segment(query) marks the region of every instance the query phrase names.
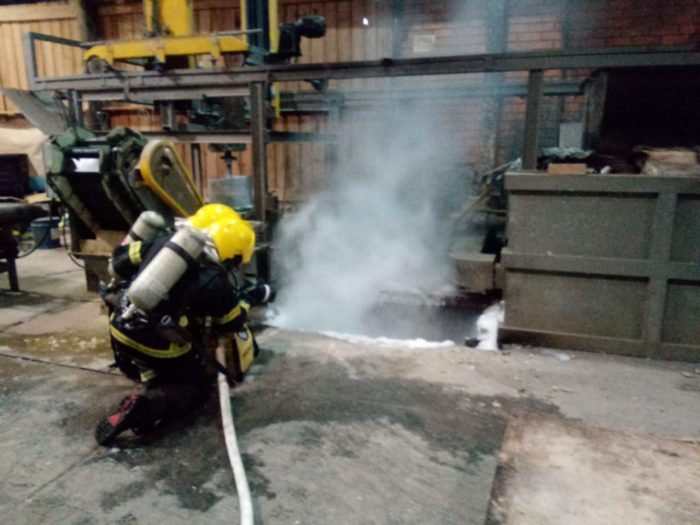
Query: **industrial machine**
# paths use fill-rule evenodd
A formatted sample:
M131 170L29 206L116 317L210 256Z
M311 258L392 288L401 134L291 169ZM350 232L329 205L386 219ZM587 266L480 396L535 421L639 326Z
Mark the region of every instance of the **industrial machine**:
M163 140L148 140L141 134L127 128L117 128L104 137L83 128L71 127L63 134L53 138L51 146L51 165L47 182L68 210L71 235L71 251L85 262L88 290L97 290L99 280L109 281L108 261L114 247L121 243L128 231L133 229L144 211L152 211L165 220L164 227L173 225L176 218L192 216L205 202L196 187L191 174L179 156L173 143ZM260 254L249 270L261 277L267 277L265 254ZM260 221L250 221L259 233L263 225ZM264 250L265 244L260 242L257 251Z
M238 62L244 65L255 65L284 63L301 55L300 38L319 38L325 35L326 27L325 19L317 15L305 16L294 22L278 24L277 0L240 0L241 30L202 34L195 34L192 0L144 0L145 25L143 38L94 43L82 54L88 74L99 74L118 69L121 64L137 65L147 70L166 72L171 70L221 68L226 67L225 56L237 55L241 58ZM205 96L195 100L172 98L159 102L162 124L165 129L193 130L210 129L241 129L245 120L245 108L240 97ZM276 116L280 111L279 93L272 89L266 94ZM103 115L94 119L96 125L109 126ZM178 113L186 116L187 125L177 118ZM208 58L203 65L199 58L203 57Z
M83 57L89 72L100 73L120 62L125 62L163 69L179 67L194 67L194 57L198 55L210 55L213 61L222 64L224 54L244 54L246 63L279 63L301 55L299 44L301 37L320 38L325 34L325 20L319 16L306 16L293 23L285 23L279 26L277 0L240 0L242 29L238 31L229 31L210 34L195 34L192 0L144 0L145 29L144 38L96 43L85 51Z
M142 135L125 128L117 128L106 136L98 136L82 128L71 128L62 135L53 138L51 153L51 166L47 181L70 212L71 245L76 254L85 259L88 276L88 288L96 288L98 278L107 279L106 264L112 248L118 244L142 212L148 210L156 211L172 224L174 218L192 215L203 203L190 174L178 156L172 144L166 141L147 141Z

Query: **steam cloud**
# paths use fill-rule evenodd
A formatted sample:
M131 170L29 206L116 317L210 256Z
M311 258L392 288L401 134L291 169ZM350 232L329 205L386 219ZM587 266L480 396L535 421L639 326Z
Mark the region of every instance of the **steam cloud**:
M450 281L450 268L448 256L448 214L462 202L467 190L464 172L464 155L456 138L432 123L439 120L428 107L391 106L387 109L357 112L344 120L339 137L338 162L330 175L328 187L308 201L296 214L286 217L277 231L275 254L279 291L273 324L288 328L307 330L364 333L381 318L382 292L393 291L431 293Z

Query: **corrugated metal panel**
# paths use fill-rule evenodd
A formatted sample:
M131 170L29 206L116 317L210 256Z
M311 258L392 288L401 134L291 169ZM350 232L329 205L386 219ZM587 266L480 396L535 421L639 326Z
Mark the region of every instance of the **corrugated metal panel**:
M0 62L0 86L27 89L27 82L23 49L23 33L31 31L80 40L82 36L81 12L76 2L53 2L39 4L8 6L0 6L0 47L3 51L3 58ZM46 75L65 75L77 73L82 69L80 50L41 42L35 47L39 74ZM14 106L4 97L0 97L0 113L16 113Z

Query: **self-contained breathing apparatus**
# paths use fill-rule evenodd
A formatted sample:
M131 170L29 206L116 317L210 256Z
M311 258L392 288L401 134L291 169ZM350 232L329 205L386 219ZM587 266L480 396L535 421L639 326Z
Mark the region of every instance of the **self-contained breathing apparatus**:
M160 248L156 254L149 257L130 284L122 283L122 292L118 296L118 313L129 325L152 329L160 338L178 345L192 345L213 368L225 374L230 384L242 381L258 352L255 339L247 323L227 340L225 346L230 349L227 368L222 367L206 350L205 337L193 337L192 329L182 325L180 312L163 312L161 306L189 268L203 264L227 274L227 280L231 283L230 272L222 263L236 255L241 262L250 261L255 240L253 230L229 208L211 204L200 209L208 213L199 213L187 220L181 220L176 225L176 231ZM146 243L153 241L158 235L167 231L166 221L155 212L149 211L141 213L121 245L129 244L129 249L139 241ZM268 285L259 285L248 291L239 292L234 276L230 293L240 293L242 301L248 300L253 305L265 302L271 297ZM221 237L224 233L242 248L232 249L230 245L226 246ZM209 320L203 320L204 331L211 327ZM116 278L116 273L110 261L110 271Z

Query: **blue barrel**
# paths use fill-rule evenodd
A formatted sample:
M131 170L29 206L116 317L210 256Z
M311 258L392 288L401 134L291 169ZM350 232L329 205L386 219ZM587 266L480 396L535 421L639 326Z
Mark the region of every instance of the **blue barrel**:
M59 223L59 217L51 217L47 218L42 218L32 221L30 227L35 241L38 245L38 249L48 249L55 248L60 246L60 238L58 229Z

